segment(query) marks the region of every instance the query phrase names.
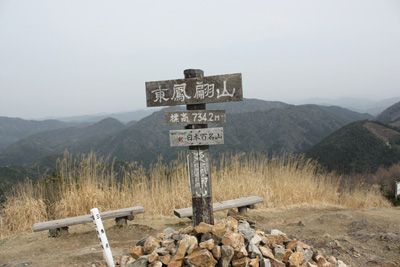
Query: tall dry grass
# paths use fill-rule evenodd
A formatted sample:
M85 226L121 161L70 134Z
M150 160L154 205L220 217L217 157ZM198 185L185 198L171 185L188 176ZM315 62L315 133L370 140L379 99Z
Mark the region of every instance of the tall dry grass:
M139 204L145 206L146 215L171 215L174 208L185 207L191 205L191 196L188 181L187 170L183 160L175 161L169 164L164 163L160 160L146 171L142 166L132 163L117 171L115 166L102 159L98 159L93 153L76 160L67 154L58 163L58 173L53 177L49 177L36 183L27 182L17 187L12 194L8 196L3 208L0 220L0 231L3 236L18 231L30 229L31 225L36 222L51 219L87 214L91 208L97 207L101 210L107 210L132 206ZM284 207L301 204L310 205L332 205L350 208L375 207L386 207L391 205L375 188L354 188L350 191L340 190L340 182L337 176L320 172L316 163L299 156L288 155L270 159L262 155L242 154L222 157L217 165L212 167L213 201L220 201L250 195L257 195L264 198L264 203L257 206L266 208L273 207Z

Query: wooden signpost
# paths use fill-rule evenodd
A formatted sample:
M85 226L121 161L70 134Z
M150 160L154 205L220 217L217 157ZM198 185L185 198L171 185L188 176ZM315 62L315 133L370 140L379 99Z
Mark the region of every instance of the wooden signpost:
M146 98L148 107L161 106L165 106L186 105L187 111L166 112L165 116L166 122L172 124L187 124L184 130L170 130L170 146L189 146L189 151L187 157L187 162L189 174L189 182L192 195L193 220L193 224L197 225L201 222L205 222L210 224L214 224L213 214L210 159L208 149L209 145L224 144L224 133L222 127L208 128L208 123L225 123L226 120L225 111L221 110L206 110L206 103L211 103L237 101L243 100L242 89L242 79L240 73L204 77L203 71L196 69L189 69L184 71L185 79L146 82Z

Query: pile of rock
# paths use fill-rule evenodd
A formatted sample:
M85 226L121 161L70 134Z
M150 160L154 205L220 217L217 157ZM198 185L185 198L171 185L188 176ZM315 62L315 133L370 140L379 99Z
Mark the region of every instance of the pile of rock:
M195 227L189 227L175 231L169 227L156 236L151 236L138 242L136 246L130 248L130 253L121 257L117 260L117 265L129 267L160 267L164 266L175 267L188 266L211 267L215 266L226 267L230 266L235 267L283 267L287 266L294 267L302 266L335 267L345 267L346 265L332 256L326 257L308 245L300 241L288 238L285 234L278 230L273 230L268 234L262 231L253 229L247 221L239 220L229 217L213 225L202 223Z

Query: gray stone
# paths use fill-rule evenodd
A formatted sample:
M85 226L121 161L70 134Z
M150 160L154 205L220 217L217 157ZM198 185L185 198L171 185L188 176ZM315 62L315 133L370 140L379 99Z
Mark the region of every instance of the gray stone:
M282 260L285 253L285 247L280 245L276 245L273 250L275 258L279 260Z
M263 256L260 250L256 244L251 241L250 242L248 245L248 251L250 254L251 258L254 258L258 256L261 260L263 257Z
M262 259L260 263L260 266L263 267L272 267L271 264L270 260L268 259Z
M221 258L220 263L221 267L229 267L231 261L234 255L234 249L231 247L226 245L222 245L224 246L221 246Z
M251 240L249 241L252 243L258 246L262 240L261 236L259 234L255 234Z
M156 251L157 254L162 255L166 255L170 253L165 247L160 247L162 248L157 248Z
M172 239L176 241L180 241L183 237L184 235L177 233L173 233L171 236Z
M147 267L148 261L147 256L142 256L137 259L137 260L132 263L127 264L127 267Z
M303 256L305 261L307 262L311 260L313 256L314 253L313 252L311 249L306 249L302 251Z
M277 229L272 229L271 231L271 235L286 235L286 234Z
M166 228L163 230L163 232L166 236L171 235L176 231L172 228L170 227Z
M241 220L238 225L238 232L242 234L247 242L248 242L253 238L255 234L255 230L251 228L249 223L247 221Z

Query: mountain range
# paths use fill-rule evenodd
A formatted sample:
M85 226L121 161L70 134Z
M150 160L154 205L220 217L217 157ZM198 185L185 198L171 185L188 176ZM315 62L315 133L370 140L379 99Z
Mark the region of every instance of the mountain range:
M372 173L382 166L387 167L395 163L400 162L400 132L395 129L386 126L377 122L364 121L355 122L336 131L324 139L307 152L307 156L315 159L329 171L334 171L345 174L354 173Z
M400 102L396 103L385 110L377 117L377 120L383 123L390 125L394 127L400 128Z
M61 117L55 118L54 119L65 122L82 123L95 123L104 119L109 118L113 118L118 120L123 123L128 123L132 121L137 121L149 115L155 111L159 110L159 108L149 108L145 109L142 109L131 111L126 112L110 113L99 114L85 115L65 117Z
M314 105L291 105L281 102L272 102L254 99L247 99L242 102L232 103L212 104L208 105L208 109L225 109L227 113L227 121L225 125L225 144L221 146L213 146L210 150L215 154L221 152L257 151L272 154L291 152L302 152L308 149L331 133L350 122L373 118L367 114L362 114L338 107L330 107ZM81 125L46 131L28 136L10 145L0 153L0 166L22 165L27 166L37 164L45 159L59 156L66 150L78 154L93 151L99 155L114 158L121 161L137 161L148 165L161 155L167 160L174 159L182 148L170 148L168 130L183 128L182 126L171 126L164 122L164 111L180 109L175 107L157 111L133 124L125 125L115 119L109 118L90 125Z
M365 98L361 98L344 97L340 98L311 98L296 102L298 104L306 104L311 103L320 105L331 106L338 106L346 108L357 112L364 113L368 113L374 116L378 115L384 110L388 107L400 101L400 97L394 97L383 99L376 100Z
M23 165L35 163L47 157L60 155L66 150L67 150L73 153L87 153L95 149L96 144L111 135L123 130L126 126L117 120L112 118L107 118L93 124L86 126L75 126L41 132L22 139L10 145L0 153L0 166L13 165Z
M351 173L374 173L380 166L387 167L400 161L400 101L386 109L376 117L376 121L360 121L345 126L325 138L309 150L307 152L307 156L315 159L328 170L346 174Z
M15 118L3 117L0 116L0 152L6 147L11 144L19 140L27 137L36 133L42 132L50 130L59 129L67 127L71 125L71 123L61 122L63 121L51 120L38 121L32 120L24 120L19 118Z
M324 106L312 104L300 105L293 105L277 101L266 101L255 99L246 99L240 102L208 104L207 109L226 109L227 121L222 125L209 125L209 127L224 126L225 145L210 146L210 152L215 158L221 153L259 152L271 155L290 153L304 153L308 157L316 159L328 170L341 173L374 172L381 166L388 166L400 161L400 102L389 107L376 117L337 106ZM54 120L30 121L14 118L0 117L0 194L15 183L27 177L37 178L54 169L56 160L67 150L74 155L92 152L118 162L137 161L146 166L154 162L161 156L167 161L177 158L179 153L188 149L184 148L169 147L169 129L183 129L185 125L171 125L166 123L164 112L169 111L182 110L182 107L170 107L159 110L153 110L142 119L122 122L114 118L107 118L93 122L74 121L66 122Z

